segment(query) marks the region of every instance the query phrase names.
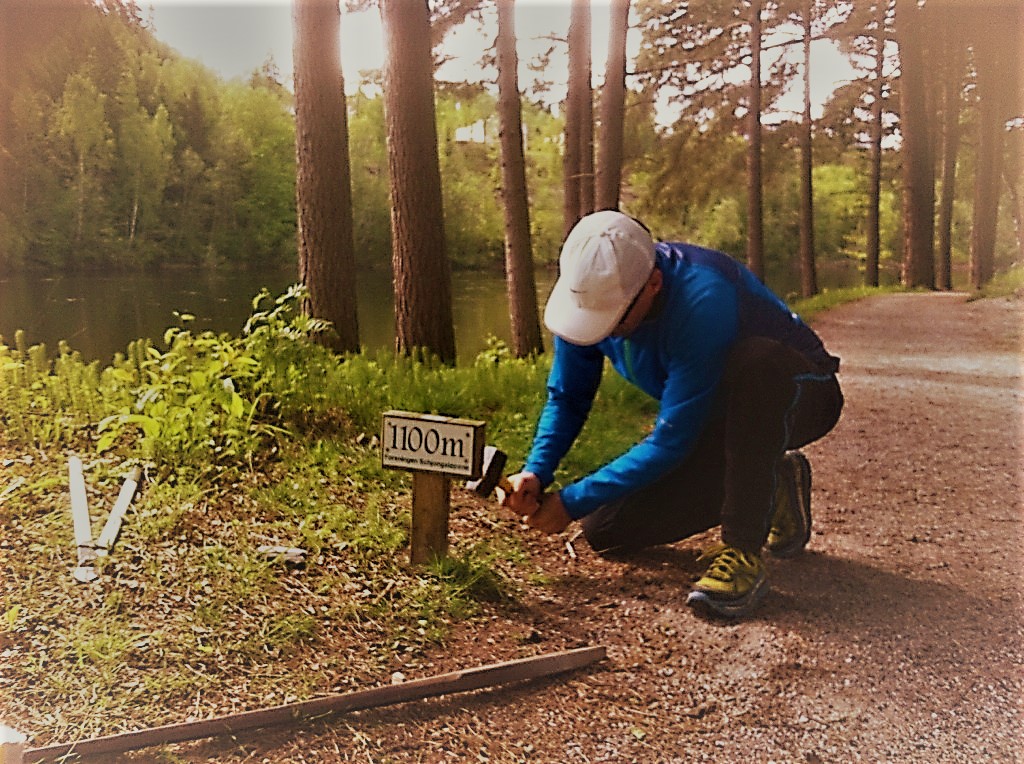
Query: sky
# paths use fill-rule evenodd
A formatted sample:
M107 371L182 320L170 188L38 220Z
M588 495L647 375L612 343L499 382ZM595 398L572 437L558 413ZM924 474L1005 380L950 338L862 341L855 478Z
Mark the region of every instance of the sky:
M143 17L151 24L156 37L189 58L197 59L226 79L246 77L272 55L285 84L291 88L292 68L292 25L291 0L140 0ZM381 68L383 61L384 49L378 11L371 10L358 13L343 12L341 23L341 45L342 67L347 87L351 92L358 84L358 70ZM550 44L541 37L552 34L565 35L568 25L569 4L564 0L518 0L516 23L522 79L529 75L525 67L530 59ZM454 81L480 77L479 61L484 50L492 44L494 32L482 30L470 21L446 40L446 52L456 57L438 72L440 78ZM607 49L608 25L608 5L598 0L592 4L594 72L602 71Z
M143 15L152 25L155 36L189 58L197 59L226 79L245 78L272 56L285 86L292 87L292 33L291 0L139 0ZM516 29L520 61L520 84L525 83L530 75L526 67L531 59L550 45L545 35L565 36L568 26L569 0L517 0ZM355 13L343 12L341 23L341 57L346 86L350 94L359 86L359 70L381 68L385 51L377 10ZM480 80L480 56L493 42L494 30L482 30L471 21L449 36L445 51L455 57L438 72L439 78L454 81ZM836 83L853 76L849 65L830 42L820 40L813 47L812 87L816 116L820 115L821 105ZM608 36L608 0L594 0L592 7L593 70L599 79L603 72ZM797 112L802 108L802 92L798 83L782 107ZM564 71L564 45L557 48L553 65ZM639 43L639 33L631 29L628 43L633 52ZM559 100L562 94L555 88L551 98ZM484 74L493 80L494 72Z

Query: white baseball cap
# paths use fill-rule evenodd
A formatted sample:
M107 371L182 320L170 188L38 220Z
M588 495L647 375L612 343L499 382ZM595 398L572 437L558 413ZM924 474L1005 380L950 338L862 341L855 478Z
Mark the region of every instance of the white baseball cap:
M655 262L654 244L650 232L636 220L618 211L606 210L586 215L571 230L562 248L560 258L560 274L547 303L544 318L547 328L561 338L577 345L593 345L608 337L613 331L652 273Z

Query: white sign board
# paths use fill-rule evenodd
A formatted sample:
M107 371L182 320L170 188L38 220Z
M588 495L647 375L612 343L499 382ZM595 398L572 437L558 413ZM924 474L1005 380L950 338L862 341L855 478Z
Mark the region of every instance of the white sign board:
M400 411L388 411L383 414L380 438L383 467L437 473L468 478L479 478L485 438L483 422L479 421Z

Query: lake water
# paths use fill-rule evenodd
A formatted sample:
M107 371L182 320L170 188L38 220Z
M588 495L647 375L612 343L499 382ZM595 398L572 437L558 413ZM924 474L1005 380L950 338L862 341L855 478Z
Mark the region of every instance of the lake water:
M15 330L24 329L29 344L45 343L52 352L62 338L86 359L108 363L116 352L123 352L130 341L143 337L153 338L160 348L165 328L179 325L173 311L196 315L191 330L239 333L251 310L251 299L264 287L276 296L297 280L296 272L215 274L207 271L175 271L154 273L53 275L17 274L0 279L0 337L5 344L13 344ZM485 345L489 334L507 341L511 339L505 281L502 273L458 272L453 275L453 313L459 362L470 361ZM361 343L369 349L392 348L394 340L393 296L390 271L367 271L358 273L358 307ZM541 306L553 283L554 274L541 271L536 274Z

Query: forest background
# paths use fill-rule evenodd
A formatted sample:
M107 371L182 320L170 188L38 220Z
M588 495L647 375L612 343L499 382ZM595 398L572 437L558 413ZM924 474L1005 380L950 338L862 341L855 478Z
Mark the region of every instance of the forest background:
M271 60L244 80L226 81L155 39L135 2L60 0L39 4L0 3L0 153L4 178L0 190L0 273L26 269L133 269L184 266L218 268L294 267L296 261L295 146L294 97ZM691 240L742 257L748 236L744 72L749 72L749 50L724 42L742 22L736 4L709 2L675 4L641 0L632 8L631 27L640 37L639 54L628 66L621 205L665 238ZM876 63L871 3L815 2L813 36L835 39L859 75L838 87L813 125L814 248L823 287L860 283L867 249L872 105ZM504 244L496 93L492 83L434 82L447 255L455 268L501 268ZM359 268L389 267L391 244L389 188L382 73L358 71L360 87L347 100L355 247ZM538 265L553 264L562 234L564 111L549 106L545 87L565 76L538 59L529 63L539 76L524 90L522 113L533 248ZM797 290L800 264L800 114L764 127L762 146L765 280L783 294ZM981 112L974 66L953 69L958 144L954 154L955 177L938 165L944 154L934 151L937 182L953 191L947 247L957 285L967 284ZM904 245L903 147L899 100L901 64L896 45L889 44L881 61L884 134L879 197L879 268L882 284L900 280ZM994 270L999 272L1021 258L1020 126L1008 120L1002 152ZM798 57L775 54L762 72L764 112L803 75ZM801 45L798 17L777 3L766 5L763 17L776 47ZM440 30L478 19L481 3L435 3L432 19ZM943 143L942 107L936 95L929 122L936 147ZM1008 75L998 96L1012 113L1021 87ZM669 103L676 120L663 125L657 108ZM936 63L945 49L933 41ZM436 45L435 62L443 61L443 47Z
M0 715L39 745L135 729L376 684L486 655L486 659L552 647L561 620L524 631L523 604L543 601L560 614L593 604L610 630L628 608L606 609L593 595L593 579L571 575L565 601L537 560L553 558L516 531L512 520L475 499L455 514L450 555L423 569L404 564L410 539L409 476L382 468L377 439L381 411L399 409L487 420L487 440L513 456L526 452L541 405L550 355L516 359L500 346L480 354L471 365L447 366L397 353L339 355L313 341L319 322L291 309L305 296L299 287L276 300L258 300L239 337L172 327L159 339L139 338L109 366L86 362L62 342L55 360L41 346L0 345L0 645L5 671ZM948 289L938 266L949 261L956 286L974 285L1021 259L1021 14L1017 0L900 0L872 2L630 2L637 55L626 63L621 203L662 235L699 241L742 258L753 239L749 199L762 189L765 279L787 298L805 274L805 248L828 287L842 276L870 282L871 251L879 255L880 281ZM328 170L341 151L302 151L301 116L317 116L329 90L297 69L294 94L270 63L244 80L225 83L194 61L184 60L151 35L137 4L115 0L0 0L0 270L168 270L184 282L196 269L283 268L295 273L304 170ZM449 259L457 267L501 271L506 186L494 112L503 111L490 86L433 81L445 32L494 7L474 1L380 0L380 10L420 43L411 66L428 106L394 97L402 80L367 71L346 106L320 120L336 138L340 114L347 124L344 146L351 157L351 207L358 268L393 268L396 282L411 259L389 257L394 212L427 173L392 173L392 146L436 128L440 140L416 158L437 160L445 235L442 268L425 268L429 303L440 303ZM530 221L538 265L551 265L569 217L564 204L567 111L531 86L522 97ZM69 573L79 559L66 499L69 452L87 455L85 477L97 510L134 465L144 469L144 485L113 554L97 560L97 586L81 587ZM606 375L586 432L557 474L559 485L623 452L656 412L651 401L617 375ZM773 56L828 36L857 62L862 75L837 90L813 125L802 117L753 129L806 65L799 55ZM842 511L863 505L865 453L885 455L880 443L849 442L852 481L829 500ZM853 560L885 595L869 599L885 609L905 569ZM902 301L886 316L896 365L918 338L897 320L918 301ZM335 0L298 0L294 9L324 13L306 17L305 34L344 19ZM730 705L684 708L689 724L737 726ZM932 522L943 494L930 485L903 493ZM300 571L266 556L268 544L309 552ZM781 728L806 739L782 698ZM642 658L660 673L660 648L646 642ZM572 77L536 61L541 81ZM827 627L849 657L848 631ZM661 122L658 107L672 105L678 118ZM391 45L396 60L411 57L412 47ZM941 621L954 599L943 584ZM504 626L481 603L505 608ZM802 666L820 673L816 659L797 654ZM608 88L584 89L592 106ZM947 314L977 330L971 313ZM932 687L934 661L918 662ZM886 508L894 487L877 481ZM873 422L895 410L869 406ZM892 427L867 427L888 443ZM761 171L755 183L748 165L757 156ZM962 651L949 654L949 666L963 665Z

